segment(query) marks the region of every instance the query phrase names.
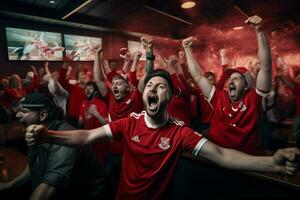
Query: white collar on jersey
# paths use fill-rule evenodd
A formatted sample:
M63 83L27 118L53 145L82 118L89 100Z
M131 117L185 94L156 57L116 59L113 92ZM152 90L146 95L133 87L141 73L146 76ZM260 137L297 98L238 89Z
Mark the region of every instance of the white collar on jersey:
M169 119L169 115L167 112L167 115L166 120L160 123L156 124L151 124L151 122L149 120L150 117L148 116L146 112L145 111L144 120L145 122L147 127L150 128L154 129L159 128L160 128L166 125Z

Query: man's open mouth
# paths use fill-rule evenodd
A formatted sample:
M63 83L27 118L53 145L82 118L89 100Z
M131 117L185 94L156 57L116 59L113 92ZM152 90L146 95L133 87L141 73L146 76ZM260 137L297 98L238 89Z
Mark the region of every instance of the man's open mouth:
M120 94L119 90L115 89L113 89L113 92L115 97L119 97L120 95Z
M153 111L157 110L158 106L158 97L153 95L149 95L148 98L148 104L149 110Z

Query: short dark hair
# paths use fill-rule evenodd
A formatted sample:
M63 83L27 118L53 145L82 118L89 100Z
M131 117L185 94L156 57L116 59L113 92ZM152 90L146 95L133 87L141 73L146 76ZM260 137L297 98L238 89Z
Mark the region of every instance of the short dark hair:
M85 87L90 86L92 86L94 90L94 92L95 90L98 95L99 93L99 89L96 83L97 82L91 81L87 82L85 85Z
M171 97L174 91L174 87L170 74L166 71L162 69L156 69L158 70L154 70L146 76L144 80L144 84L146 85L151 78L158 76L164 78L168 83L170 91L170 95Z
M215 79L216 77L215 73L208 71L206 72L204 72L204 77L208 78L209 76L213 76Z

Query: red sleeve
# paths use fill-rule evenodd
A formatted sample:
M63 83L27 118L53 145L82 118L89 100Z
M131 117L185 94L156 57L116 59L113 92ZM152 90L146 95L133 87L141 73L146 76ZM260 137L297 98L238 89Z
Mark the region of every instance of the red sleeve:
M198 154L201 149L203 145L207 140L200 134L196 132L190 128L186 127L183 127L181 131L181 134L183 138L183 147L185 151L191 152L195 155L199 155Z
M216 88L221 89L223 89L224 85L228 78L227 76L226 78L224 71L225 73L225 71L228 67L228 65L222 65L222 72L218 81L216 85Z
M123 137L123 135L127 134L128 130L130 126L130 118L124 118L111 122L107 125L105 125L106 134L107 133L109 138L113 140L121 140Z
M69 93L72 89L72 85L69 83L68 82L66 79L66 77L67 69L61 68L60 68L59 72L59 76L58 81L64 89L66 89Z
M136 71L132 72L130 72L129 75L129 80L131 83L132 84L136 87L138 87L139 82L136 76Z
M186 96L190 94L189 91L182 82L176 74L174 74L170 76L172 77L171 78L174 85L174 94L177 95L179 94L186 95Z
M38 81L38 77L34 74L32 82L27 86L22 88L27 92L25 93L31 93L35 92L35 89L38 88L39 84Z

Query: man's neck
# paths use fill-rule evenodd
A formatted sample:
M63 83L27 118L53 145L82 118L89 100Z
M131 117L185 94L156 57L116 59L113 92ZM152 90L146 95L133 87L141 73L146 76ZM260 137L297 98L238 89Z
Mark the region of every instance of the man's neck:
M154 117L149 117L151 116L146 115L148 122L153 126L160 126L158 125L163 124L168 120L169 116L167 112L165 112L161 114Z

